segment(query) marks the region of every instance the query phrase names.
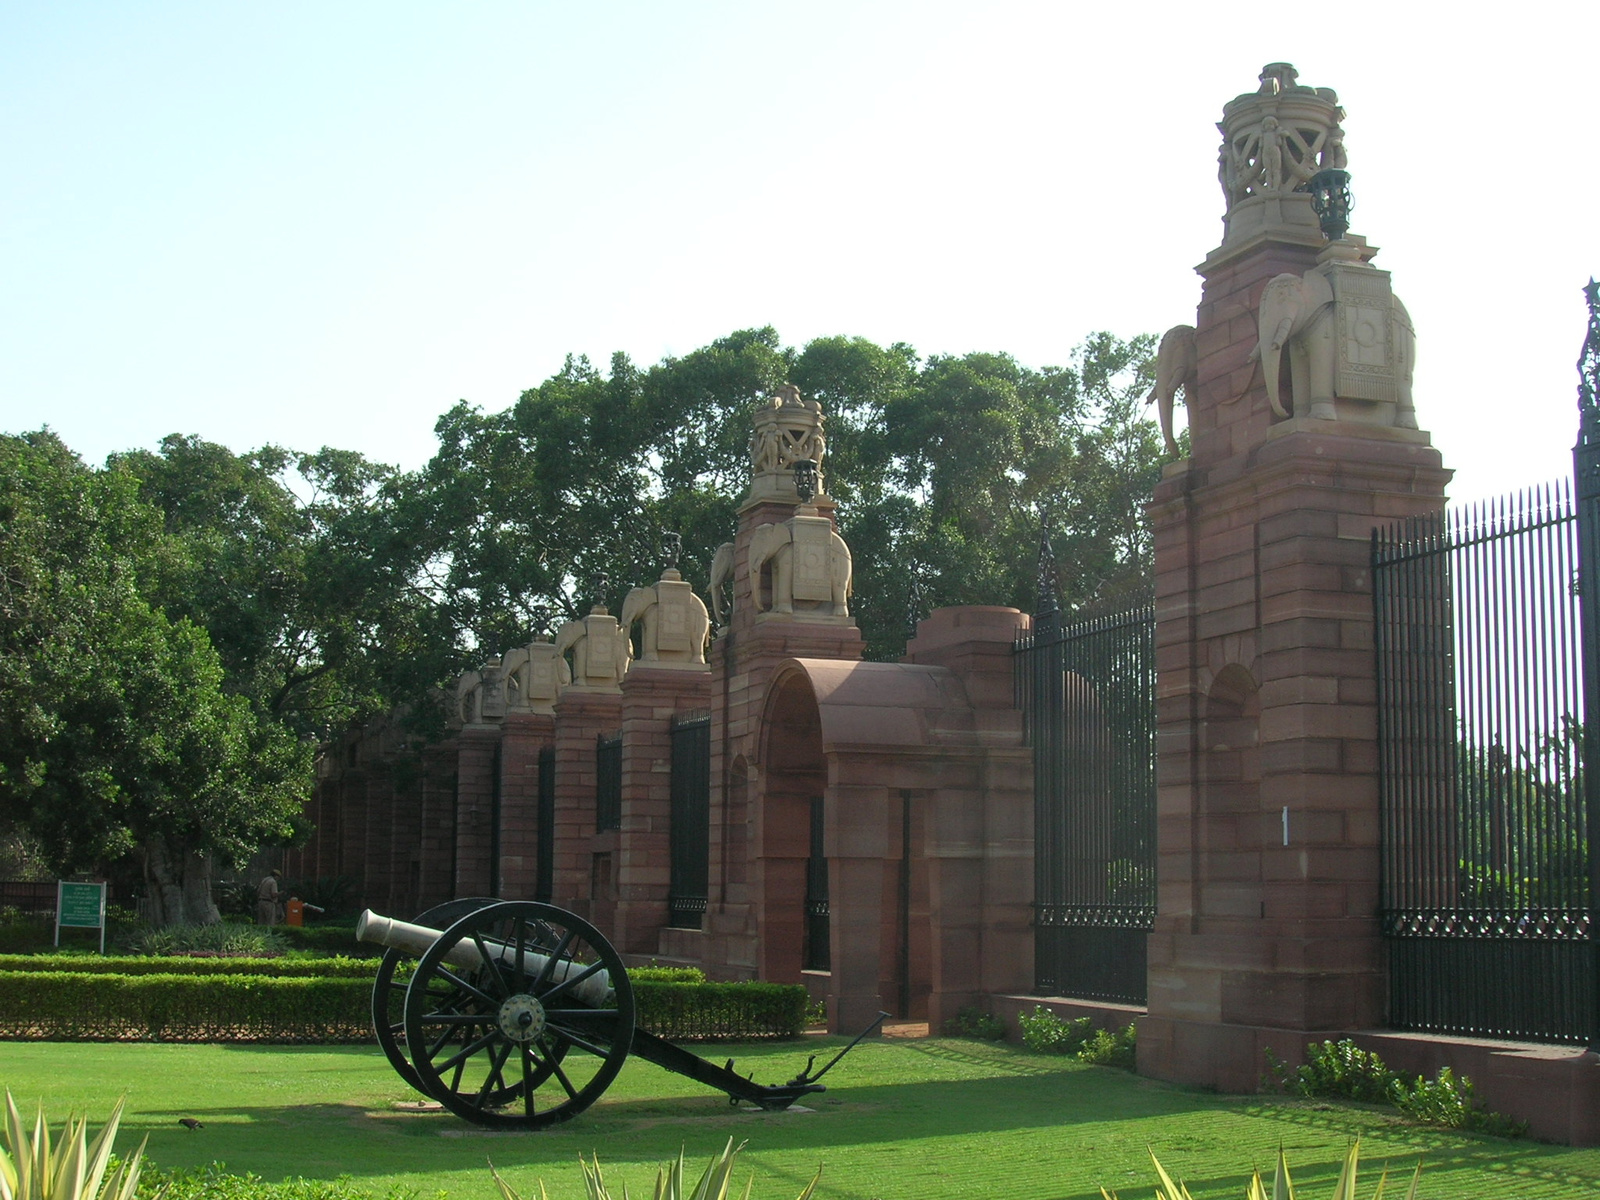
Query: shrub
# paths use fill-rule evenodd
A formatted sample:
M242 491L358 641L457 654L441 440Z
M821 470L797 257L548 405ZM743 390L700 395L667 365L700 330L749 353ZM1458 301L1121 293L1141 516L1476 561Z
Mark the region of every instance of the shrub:
M141 956L101 956L77 954L40 954L36 955L0 955L0 972L26 972L49 971L128 975L173 974L198 975L241 974L305 977L345 977L372 980L378 965L371 960L346 958L292 959L193 955L165 957Z
M1254 1169L1245 1200L1295 1200L1296 1196L1283 1151L1280 1145L1273 1184L1270 1190L1265 1187L1258 1168ZM1333 1200L1356 1200L1357 1173L1359 1154L1359 1138L1348 1150L1332 1194ZM1157 1176L1156 1200L1193 1200L1185 1185L1174 1182L1151 1150L1151 1157ZM1417 1200L1421 1165L1419 1160L1404 1200ZM1385 1194L1388 1174L1386 1169L1381 1175L1374 1194L1374 1200L1379 1200ZM1102 1187L1101 1193L1105 1200L1117 1200L1117 1194Z
M201 925L176 925L148 928L129 938L128 947L133 954L155 956L200 953L261 957L282 953L286 946L285 941L270 928L226 922Z
M1470 1079L1455 1076L1450 1068L1442 1067L1432 1081L1418 1075L1412 1082L1387 1067L1377 1053L1363 1051L1349 1038L1338 1042L1326 1041L1306 1047L1306 1063L1291 1070L1269 1050L1267 1085L1291 1094L1391 1105L1415 1121L1508 1137L1524 1136L1528 1125L1485 1109L1475 1101Z
M69 969L0 971L0 1039L108 1041L127 1040L317 1042L363 1041L370 1037L371 963L336 960L290 963L240 959L185 959L178 970L142 974L96 971L94 959L82 959ZM799 1034L807 995L803 986L762 983L700 983L642 980L634 982L638 1025L666 1038L732 1040L791 1037ZM173 960L132 960L174 966Z
M1083 1062L1132 1070L1136 1068L1136 1026L1132 1022L1120 1030L1098 1029L1084 1043L1076 1056Z
M1003 1021L974 1006L965 1006L958 1009L954 1016L944 1023L943 1033L949 1036L964 1037L995 1041L1002 1040L1006 1037L1006 1027Z
M803 1029L808 995L803 985L759 982L665 982L643 979L632 974L637 1024L659 1036L673 1040L742 1040L752 1038L784 1038L798 1036Z
M713 1157L697 1182L687 1187L684 1182L684 1157L681 1151L677 1159L659 1168L653 1194L656 1200L725 1200L730 1190L731 1177L737 1156L746 1143L741 1142L736 1148L731 1137L722 1153ZM611 1200L611 1194L604 1180L597 1155L589 1162L579 1155L588 1200ZM495 1169L491 1161L490 1170L503 1200L523 1200L519 1194ZM796 1200L809 1200L821 1176L821 1167ZM747 1183L742 1193L743 1200L749 1200L751 1184ZM541 1197L546 1195L542 1179L538 1189ZM628 1189L624 1186L623 1197L629 1197Z
M1019 1026L1024 1044L1034 1051L1044 1053L1075 1054L1082 1049L1093 1028L1093 1020L1087 1017L1064 1020L1051 1011L1041 1006L1036 1006L1032 1011L1019 1014Z
M245 974L166 974L124 975L69 971L0 972L0 1039L92 1041L138 1040L318 1042L364 1040L370 1036L370 980L366 978L280 977Z
M319 955L364 958L375 958L383 956L384 948L375 944L356 941L354 924L321 924L302 926L277 926L272 930L291 948Z
M1401 1078L1388 1069L1377 1054L1364 1051L1349 1038L1338 1042L1326 1041L1306 1047L1306 1062L1291 1071L1268 1050L1268 1069L1284 1090L1301 1096L1344 1099L1367 1103L1390 1103L1391 1087Z
M416 1193L396 1186L379 1198L375 1193L357 1187L347 1175L329 1180L290 1179L279 1182L269 1182L252 1173L238 1174L229 1173L224 1163L214 1162L204 1167L168 1171L152 1166L144 1173L136 1200L414 1200Z
M0 1151L0 1192L9 1200L132 1200L139 1182L140 1165L145 1146L143 1142L130 1158L111 1167L111 1149L124 1107L120 1100L92 1146L87 1140L87 1118L70 1119L57 1139L51 1140L42 1109L38 1111L30 1137L8 1088L6 1092L5 1148Z

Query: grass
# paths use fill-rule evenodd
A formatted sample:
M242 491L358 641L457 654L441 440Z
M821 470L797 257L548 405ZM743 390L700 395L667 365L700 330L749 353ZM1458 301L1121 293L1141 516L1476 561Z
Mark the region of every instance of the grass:
M1241 1197L1252 1166L1269 1169L1281 1141L1305 1196L1329 1195L1348 1140L1361 1136L1366 1195L1384 1163L1404 1173L1424 1155L1424 1198L1563 1198L1600 1192L1600 1153L1417 1128L1380 1109L1323 1102L1199 1093L1002 1044L937 1038L864 1043L830 1075L813 1113L744 1113L717 1093L634 1058L598 1104L567 1124L534 1133L485 1133L448 1114L400 1112L394 1103L414 1099L374 1047L276 1047L212 1045L7 1043L0 1046L0 1080L27 1110L42 1099L52 1123L86 1110L97 1128L122 1094L128 1097L118 1148L129 1149L148 1131L150 1159L168 1169L216 1162L272 1180L350 1178L376 1197L396 1188L425 1200L497 1200L486 1158L524 1195L537 1195L541 1176L555 1200L583 1195L577 1155L597 1150L612 1186L648 1195L655 1167L683 1147L702 1164L731 1136L749 1141L738 1174L755 1169L754 1200L788 1200L825 1164L819 1197L902 1200L957 1196L1097 1200L1102 1183L1128 1196L1147 1195L1152 1181L1146 1145L1201 1199ZM740 1068L766 1083L790 1077L811 1051L840 1044L837 1038L698 1051L716 1062L735 1054ZM179 1117L198 1117L206 1128L192 1134L176 1124Z

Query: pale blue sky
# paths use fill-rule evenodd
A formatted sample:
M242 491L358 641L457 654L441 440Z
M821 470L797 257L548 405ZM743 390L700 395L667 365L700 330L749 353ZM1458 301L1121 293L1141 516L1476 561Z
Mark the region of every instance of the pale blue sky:
M806 3L8 3L0 15L0 431L53 426L90 461L178 430L231 444L337 445L412 467L431 454L433 419L459 398L497 410L583 352L603 367L616 349L645 364L744 327L772 323L791 345L831 333L910 342L925 354L1004 349L1034 367L1060 362L1095 328L1129 334L1193 320L1199 262L1221 236L1214 121L1268 60L1294 61L1304 82L1340 90L1357 205L1353 229L1378 245L1418 328L1417 411L1458 473L1457 497L1488 495L1566 470L1583 315L1580 286L1600 268L1600 156L1592 152L1590 61L1600 30L1595 4L1499 6L1499 25L1469 24L1462 6L1447 28L1401 4L1105 5L810 0ZM1264 14L1229 28L1230 12Z

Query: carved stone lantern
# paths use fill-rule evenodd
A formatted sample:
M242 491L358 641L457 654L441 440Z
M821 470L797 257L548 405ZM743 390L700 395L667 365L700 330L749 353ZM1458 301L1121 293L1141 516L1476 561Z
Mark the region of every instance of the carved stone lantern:
M1317 216L1323 233L1333 242L1344 238L1349 228L1349 215L1353 205L1350 189L1350 172L1337 168L1324 168L1314 174L1307 184L1313 209Z

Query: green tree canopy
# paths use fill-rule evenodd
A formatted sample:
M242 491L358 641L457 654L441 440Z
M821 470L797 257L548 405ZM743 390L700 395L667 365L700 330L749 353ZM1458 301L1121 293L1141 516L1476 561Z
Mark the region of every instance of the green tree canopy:
M247 698L224 689L224 667L203 629L185 616L172 617L150 601L183 556L164 535L160 514L140 500L134 480L120 472L88 470L52 433L0 437L0 695L0 818L31 833L52 869L65 874L134 853L141 864L160 919L214 920L208 887L212 861L246 858L263 839L286 836L310 786L311 748L276 722L260 718Z

